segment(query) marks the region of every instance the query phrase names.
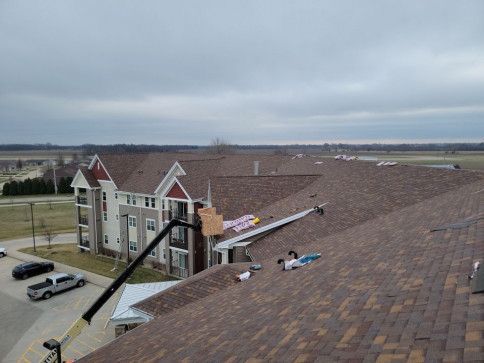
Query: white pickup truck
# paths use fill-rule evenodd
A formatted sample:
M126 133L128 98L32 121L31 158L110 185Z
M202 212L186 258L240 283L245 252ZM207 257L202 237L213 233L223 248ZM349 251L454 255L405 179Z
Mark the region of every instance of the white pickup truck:
M45 282L40 283L28 286L27 290L27 294L31 299L35 300L43 298L44 299L49 299L53 295L59 292L70 288L77 287L81 287L85 285L85 279L84 275L80 273L72 274L61 273L57 273L48 277Z

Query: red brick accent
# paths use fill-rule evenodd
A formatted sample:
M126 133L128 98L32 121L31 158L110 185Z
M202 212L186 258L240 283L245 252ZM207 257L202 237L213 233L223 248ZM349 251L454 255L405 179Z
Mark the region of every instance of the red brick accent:
M168 197L182 199L189 199L188 196L184 193L182 189L178 183L175 183L166 196Z
M108 175L106 171L102 165L99 160L97 160L91 171L93 171L92 172L97 180L106 180L110 181L111 180Z

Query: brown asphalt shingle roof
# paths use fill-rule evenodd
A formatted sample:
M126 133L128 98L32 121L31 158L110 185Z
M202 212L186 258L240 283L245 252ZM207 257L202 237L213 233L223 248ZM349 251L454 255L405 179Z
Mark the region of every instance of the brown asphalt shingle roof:
M412 166L377 167L374 163L360 162L341 162L330 160L326 165L316 165L322 169L322 175L307 187L260 210L252 213L263 221L255 228L258 228L323 203L330 202L324 207L325 213L323 220L311 214L269 234L247 246L250 255L257 261L276 255L281 251L287 251L311 242L315 236L324 237L387 213L424 200L482 178L483 174L478 172L446 170ZM228 230L220 241L242 234Z
M484 343L484 294L470 294L468 275L472 262L484 258L484 219L466 228L430 233L430 228L484 212L484 193L474 193L484 187L484 182L480 181L375 218L325 238L315 235L312 242L298 247L299 254L314 251L321 252L323 256L311 264L296 270L283 272L273 258L261 262L265 267L250 279L161 316L139 327L83 358L81 362L118 361L156 362L161 361L245 361L252 359L263 361L453 361L482 360Z
M177 160L188 175L179 177L183 181L183 185L192 199L197 199L206 196L208 185L208 179L218 176L253 175L254 168L253 164L255 160L260 161L259 175L267 175L273 172L284 162L291 159L288 157L260 155L227 155L223 156L204 154L174 153L138 153L132 154L124 153L122 154L99 154L100 159L119 190L136 193L152 194L164 178L166 171L167 173Z
M237 283L236 278L240 273L247 269L248 264L232 264L228 265L216 265L193 276L193 278L187 279L172 287L158 294L152 296L132 306L152 316L157 317L180 308L188 304L199 301L219 291L224 290Z
M303 189L316 180L319 176L311 175L292 175L288 176L247 176L225 177L218 177L212 180L211 185L213 206L217 207L217 212L223 215L225 220L234 219L246 214L253 214L267 206L291 195Z
M93 172L86 167L82 166L79 169L80 171L83 175L91 188L95 188L100 187L100 184L92 173Z

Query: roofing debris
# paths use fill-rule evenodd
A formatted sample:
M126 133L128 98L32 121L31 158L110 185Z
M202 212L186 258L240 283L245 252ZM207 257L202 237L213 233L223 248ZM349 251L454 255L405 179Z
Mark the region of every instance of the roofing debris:
M244 272L239 275L238 276L238 281L240 281L240 282L248 280L251 276L251 272L249 271L245 271L247 272Z
M450 224L442 225L431 229L430 232L432 232L450 229L457 229L466 228L473 224L476 224L479 220L484 219L484 214L476 216L467 218L459 222Z
M283 271L288 270L290 270L304 266L308 264L321 257L321 253L310 253L306 254L299 258L298 257L297 253L293 251L291 251L287 254L294 256L294 258L288 261L287 261L283 259L280 259L276 262L279 264L283 264Z
M394 166L398 164L397 162L386 161L382 161L377 164L378 167L383 166Z
M358 157L356 156L351 156L343 154L341 155L336 155L334 158L335 160L350 161L358 160Z

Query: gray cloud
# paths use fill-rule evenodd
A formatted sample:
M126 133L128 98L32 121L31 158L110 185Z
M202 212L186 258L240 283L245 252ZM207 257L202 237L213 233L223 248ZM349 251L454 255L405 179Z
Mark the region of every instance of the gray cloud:
M309 1L287 2L275 1L184 1L180 2L136 1L4 1L0 4L0 142L54 142L63 144L93 142L197 143L206 144L216 135L237 143L318 142L322 140L367 141L482 140L484 135L484 3L480 1L374 1L363 4L359 1Z

